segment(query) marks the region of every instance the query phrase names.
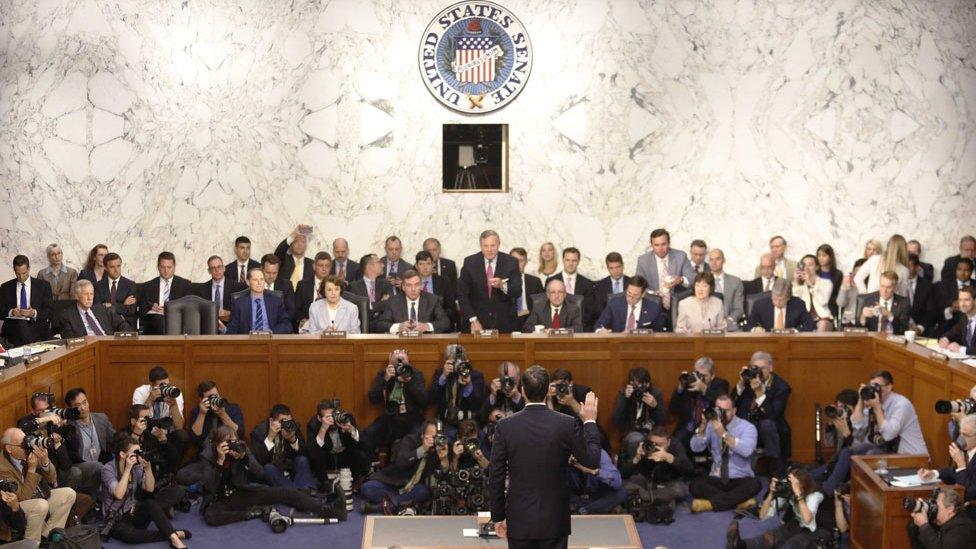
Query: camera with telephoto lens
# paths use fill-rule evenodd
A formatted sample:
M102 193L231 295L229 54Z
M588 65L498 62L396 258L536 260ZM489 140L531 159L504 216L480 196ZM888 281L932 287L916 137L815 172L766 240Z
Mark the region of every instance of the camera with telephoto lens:
M684 371L679 376L679 384L683 389L688 390L698 381L704 381L703 376L699 372L695 371L690 372Z
M507 394L514 390L516 386L516 381L514 377L503 375L500 379L501 391Z
M154 428L158 428L165 431L168 431L174 427L173 419L171 417L155 418L147 416L145 419L146 430L151 430Z
M746 381L756 378L762 379L762 370L758 366L752 365L748 365L745 369L741 371L741 378Z
M559 382L555 384L555 391L557 397L564 397L570 394L570 385L566 382Z
M291 517L283 515L273 507L272 508L268 515L268 522L271 529L274 533L279 534L285 532L292 523Z
M171 398L175 399L181 395L181 390L174 386L167 384L161 384L159 387L160 393L160 397L156 398L156 402L162 402L167 398Z
M718 419L722 415L720 410L717 408L705 408L703 411L703 416L706 421L712 421Z
M971 414L976 414L976 400L969 398L948 401L950 400L938 400L935 404L935 412L941 414L960 413L968 415Z
M45 448L52 452L55 447L55 441L53 437L45 436L39 436L31 434L26 434L22 443L22 448L29 453L31 450Z
M480 448L479 442L477 438L467 438L463 443L465 449L469 454L474 455Z
M246 444L242 440L238 439L227 441L227 445L228 451L243 454L246 452Z
M470 377L472 367L469 361L464 358L464 351L462 347L458 345L459 346L455 346L455 354L453 362L454 371L458 377Z
M448 447L448 438L445 434L441 433L437 433L434 438L434 445L438 448Z
M920 513L926 513L929 523L934 524L938 512L937 503L937 498L940 492L940 488L935 488L927 501L921 498L904 497L902 502L903 508L911 514Z
M149 462L151 462L160 457L160 450L154 450L148 451L141 449L137 449L134 453L136 456Z
M290 432L298 432L299 428L297 423L294 419L289 419L281 421L280 426L282 430Z
M845 419L848 414L848 410L846 406L826 405L824 408L824 414L827 419Z
M217 409L224 408L228 403L227 399L218 395L211 395L206 399L211 408Z
M876 384L871 383L864 386L860 389L859 393L861 400L871 400L876 398L880 393L880 387Z
M793 499L795 496L792 486L788 478L784 477L780 478L774 478L776 485L772 491L773 497L788 499L786 500Z
M646 455L644 456L648 456L651 454L661 450L661 449L654 444L654 443L649 440L643 440L641 443L641 447Z
M76 420L80 419L81 415L80 409L76 408L64 408L52 407L47 411L62 419L67 420Z
M405 362L402 358L397 358L397 362L395 368L395 372L396 376L405 379L411 379L413 375L413 368L410 364Z
M352 421L352 414L347 411L335 409L333 413L333 417L335 425L349 425Z
M0 479L0 491L14 493L18 490L18 486L16 482L10 481L6 479Z

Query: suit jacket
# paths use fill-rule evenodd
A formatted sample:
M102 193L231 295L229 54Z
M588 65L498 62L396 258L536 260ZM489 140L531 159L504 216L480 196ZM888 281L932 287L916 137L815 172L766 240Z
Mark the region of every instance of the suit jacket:
M811 331L815 330L815 324L801 299L790 297L786 305L785 328L794 328L800 331ZM764 297L757 300L753 306L748 319L747 328L751 329L757 326L761 326L767 331L773 330L775 319L775 312L771 297Z
M702 307L696 297L692 295L681 300L678 304L677 320L674 327L675 332L692 333L700 332L705 329L728 329L728 324L725 315L725 310L722 300L715 296L710 296L706 299L704 315L702 313Z
M386 301L383 300L384 296L388 298L393 296L393 287L391 283L384 278L377 277L375 281L375 302L371 302L369 307L371 314L371 318L377 318L385 307ZM364 279L361 278L350 283L348 287L349 292L365 297L369 297L368 289Z
M458 271L455 261L442 257L438 258L438 259L439 271L436 265L435 268L435 273L439 273L439 275L446 278L452 282L456 282L458 277Z
M270 419L266 419L255 426L250 433L250 448L255 458L261 465L265 465L273 463L274 458L273 451L268 449L265 443L268 434ZM281 438L284 460L288 465L292 464L294 459L303 455L307 456L307 447L301 431L301 425L296 419L296 423L299 427L296 432L296 436L298 444L298 451L295 450Z
M417 457L417 449L421 446L420 434L408 434L392 446L390 454L392 458L386 467L371 474L369 479L378 481L398 489L406 485L420 466L421 459ZM433 452L427 454L424 464L424 472L421 477L422 484L432 473L440 468L440 461Z
M361 333L361 324L359 314L359 308L351 302L344 299L340 300L334 321L329 321L328 308L328 302L324 299L319 299L310 306L309 311L308 321L302 329L302 333L308 333L319 334L327 328L333 328L332 322L334 322L334 330L355 334Z
M161 320L162 316L148 314L153 305L159 303L160 293L160 277L158 276L144 283L143 282L141 295L138 298L140 317L144 325L154 323L150 320L153 316ZM174 275L170 284L170 293L169 300L174 300L189 295L194 295L193 284L187 279Z
M139 299L135 282L121 275L116 285L116 303L110 307L117 313L122 316L133 330L135 329L138 315ZM110 279L106 276L102 280L95 284L95 304L111 303ZM124 301L130 297L136 297L136 303L129 305L124 305Z
M921 547L928 548L953 548L970 546L976 536L976 526L965 509L960 509L951 519L937 529L927 523L918 529L918 535Z
M517 260L508 254L498 252L494 262L494 277L508 280L507 292L493 288L489 297L488 290L484 255L480 252L465 258L458 283L458 297L463 319L477 317L484 329L496 329L504 333L510 333L519 329L516 307L516 301L522 292L520 273Z
M681 285L691 285L695 278L696 274L689 261L685 252L679 250L671 249L666 256L668 261L668 273L673 276L681 276L685 278L687 284ZM657 291L661 288L661 282L658 277L657 261L653 252L647 252L639 257L636 274L644 277L648 282L648 290Z
M304 279L300 281L295 289L295 319L297 320L309 318L309 308L316 300L316 293L318 286L318 282L314 276L310 279Z
M725 317L729 320L728 330L734 330L738 329L738 322L745 316L744 309L744 298L745 294L743 282L740 278L723 271L723 287L719 290L717 287L716 291L721 291L723 298L723 305Z
M969 501L976 500L976 455L967 462L967 465L963 471L957 471L954 464L948 467L944 468L938 470L940 480L946 484L950 485L955 484L963 485L964 489L964 500Z
M908 298L894 293L892 300L893 326L894 333L901 334L908 328L911 317L911 307ZM863 308L872 307L878 305L880 301L879 292L873 292L864 296L863 303ZM878 321L877 317L871 317L865 320L864 325L868 330L874 332L878 331Z
M611 298L594 325L594 329L605 327L616 333L625 332L628 313L628 307L625 295L621 294ZM639 317L636 321L636 328L650 328L657 332L664 330L664 317L661 306L656 302L647 298L643 298Z
M295 262L294 258L289 252L290 247L286 238L280 242L276 248L274 253L281 261L281 266L277 280L290 282L293 273L295 269ZM314 276L314 261L307 256L303 258L303 279L307 279Z
M359 263L347 258L345 265L345 271L344 275L347 282L359 280L362 277ZM331 274L338 274L339 268L339 260L333 260L331 267Z
M927 334L937 326L940 314L936 300L934 284L928 279L917 276L916 280L914 293L911 302L912 306L911 311L911 317L915 324L924 327Z
M579 463L588 468L599 468L601 448L599 429L594 421L581 426L576 418L550 410L545 405L531 404L521 411L498 422L493 442L489 475L489 497L492 522L507 520L508 537L518 540L559 538L571 534L569 499L570 493L567 481L567 463L570 455L575 456ZM506 478L511 480L506 494Z
M266 284L266 290L281 291L281 296L285 306L286 313L290 322L294 322L297 315L296 295L289 279L282 279L280 274L273 284Z
M676 418L676 429L685 428L694 418L696 405L701 395L695 392L684 390L679 391L680 387L674 389L669 402L669 413ZM730 394L730 385L727 380L715 377L709 384L703 397L708 403L708 407L712 407L719 396Z
M780 435L780 442L784 449L789 449L791 445L790 438L791 430L785 418L785 411L791 391L790 385L779 375L773 372L771 381L765 392L765 398L762 404L757 407L760 412L757 419L770 419L776 424L777 430ZM737 385L733 390L731 396L735 403L736 409L736 415L744 419L750 420L750 416L756 396L750 385L746 384L740 393ZM788 450L783 457L789 457Z
M112 460L112 451L113 439L115 435L115 430L105 413L91 412L90 415L92 423L97 434L100 450L99 461L105 463ZM81 429L78 425L80 420L74 420L69 423L75 426L74 432L65 439L65 445L72 463L77 464L83 462L82 455L83 447Z
M438 275L434 272L431 277L431 283L433 287L433 294L441 298L441 304L445 312L450 323L446 332L455 332L458 325L458 311L456 295L456 286L457 280Z
M546 329L551 328L553 312L551 303L547 300L534 307L526 319L522 327L522 331L526 333L532 333L535 325L543 325ZM567 299L560 308L559 314L560 324L560 328L568 328L572 329L576 332L583 332L583 327L581 313L578 307L577 307Z
M941 335L950 341L965 347L967 354L976 354L976 336L973 337L974 341L966 341L968 333L968 324L970 319L966 316L960 314L957 321L945 332Z
M796 270L798 262L794 259L790 259L784 256L783 260L784 266L786 272L784 278L790 281L794 280L794 274ZM758 266L755 269L754 274L757 278L760 277L760 272Z
M595 282L584 299L584 309L586 313L584 320L584 327L586 331L593 331L595 322L606 307L609 297L613 290L613 281L609 275ZM621 287L623 292L626 292L626 288L630 280L629 276L623 274Z
M282 299L276 295L265 291L263 297L263 303L267 318L267 322L273 333L280 334L293 333L292 326ZM226 334L248 334L252 329L252 323L251 296L249 292L233 301L231 313L226 329Z
M18 487L16 492L18 500L22 502L31 499L35 499L35 494L39 486L48 489L53 488L57 481L57 475L56 468L52 465L45 471L38 468L36 472L27 474L22 476L18 467L11 462L11 458L5 451L0 456L0 479L15 482ZM0 528L7 528L3 524Z
M395 273L398 278L402 278L404 273L408 270L413 269L413 265L402 258L402 257L397 260L396 264L397 268ZM380 278L386 278L387 268L389 261L385 256L380 259L383 266L383 270L379 277Z
M743 282L744 295L749 295L761 293L765 292L764 282L761 276L752 280ZM774 277L774 281L780 277Z
M940 282L948 280L955 280L956 276L956 268L961 257L962 256L956 255L946 259L942 268ZM972 279L976 281L976 278Z
M111 309L100 306L95 302L90 310L104 335L110 335L119 331L129 331L133 329L124 318ZM62 339L87 336L85 323L77 307L70 307L62 312L59 322Z
M920 262L919 265L922 270L921 277L926 279L930 282L934 281L934 266L930 263Z
M225 278L221 296L221 302L218 307L225 310L230 311L234 300L233 294L247 288L247 286L242 285L231 278ZM194 289L196 295L204 299L209 300L213 300L213 281L212 279L205 282L196 284Z
M225 268L224 277L226 281L233 281L241 285L239 267L236 257L225 263ZM252 269L261 267L261 263L253 259L249 258L245 269L244 277L245 281L242 285L246 285L247 273Z
M28 305L37 312L35 318L25 321L12 320L3 322L2 331L3 336L8 338L13 345L17 346L49 339L53 314L53 294L50 285L42 279L30 277L30 293ZM0 314L4 319L11 309L20 308L20 297L17 291L17 279L12 279L0 285Z
M450 328L450 322L442 306L440 297L426 292L421 292L418 299L417 318L418 322L432 324L435 333L446 333ZM386 333L395 324L409 321L409 314L406 294L400 293L388 300L375 325L377 332Z
M42 269L37 276L48 283L52 289L53 298L56 300L69 299L74 299L71 293L74 282L78 279L78 272L74 269L68 266L66 272L61 272L58 277L56 283L50 267Z
M574 295L580 295L585 297L593 287L594 283L589 279L578 272L577 272L575 280L574 291ZM544 285L547 285L552 279L564 280L564 274L561 271L547 278Z

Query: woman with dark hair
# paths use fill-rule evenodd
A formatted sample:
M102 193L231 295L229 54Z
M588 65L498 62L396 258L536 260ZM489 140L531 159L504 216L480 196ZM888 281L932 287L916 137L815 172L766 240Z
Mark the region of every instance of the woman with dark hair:
M115 458L102 466L102 507L109 536L129 544L138 544L168 541L171 548L177 549L186 548L184 540L193 537L189 530L175 530L165 511L175 505L184 495L182 487L172 486L156 491L152 466L143 453L139 444L125 433L116 439L117 452ZM146 529L150 523L155 523L157 531Z
M792 292L793 296L803 301L804 305L816 323L817 331L830 331L833 325L833 316L829 306L829 301L833 291L833 286L831 280L819 276L818 258L808 254L801 259L800 264L794 273L794 278L792 286Z
M96 244L89 252L84 267L78 275L78 280L89 280L94 286L104 277L105 269L103 260L105 256L109 251L107 245L103 244Z
M803 548L811 545L818 540L828 540L832 532L817 524L817 512L824 499L823 493L818 489L809 472L804 469L792 469L785 479L771 479L770 486L759 513L759 519L768 519L782 512L782 525L759 536L744 540L740 540L737 520L731 523L728 530L728 547L754 549L780 547Z
M694 283L694 294L681 300L678 305L678 314L675 329L675 333L693 333L700 332L706 329L718 329L725 330L727 326L722 300L713 295L715 287L714 275L709 272L697 273Z
M830 298L828 302L828 306L834 319L838 317L839 309L837 303L837 298L844 278L843 274L837 267L836 256L832 247L828 244L821 244L816 251L817 266L818 264L817 275L821 278L830 280L833 286Z
M329 275L322 280L319 291L325 298L316 300L309 308L309 320L301 329L301 333L309 333L316 334L326 331L342 331L353 334L360 334L359 310L357 306L340 296L347 283L336 275Z

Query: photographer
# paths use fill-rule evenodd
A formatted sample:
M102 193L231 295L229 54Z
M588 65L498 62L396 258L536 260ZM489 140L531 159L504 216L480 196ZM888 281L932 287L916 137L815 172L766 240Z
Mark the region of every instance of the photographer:
M526 404L521 393L521 377L519 365L507 361L500 364L499 371L499 376L491 381L488 388L489 392L482 406L481 416L484 422L493 409L499 409L506 416L522 410Z
M951 488L939 488L935 502L936 510L933 514L928 507L932 504L919 499L908 526L909 537L913 549L964 549L971 546L976 535L976 526L964 510L965 501L961 495Z
M99 498L98 489L101 482L101 465L113 458L109 449L116 432L106 414L91 412L91 405L85 390L80 388L72 388L65 393L64 402L69 408L78 409L78 419L69 420L69 424L74 427L72 434L65 439L65 446L72 462L81 470L82 476L77 491L94 498Z
M265 479L272 487L314 488L316 484L306 452L305 443L301 436L299 424L293 419L290 408L283 404L276 404L271 409L267 420L255 426L250 435L252 453L257 461L263 466Z
M938 470L928 469L920 469L918 475L925 480L931 480L937 476L942 482L949 485L958 484L964 487L964 501L976 500L976 415L965 415L959 423L959 435L948 447L951 462L950 466ZM976 518L976 507L971 506L966 508L970 518Z
M473 420L464 420L458 425L457 437L452 446L452 456L451 469L455 470L479 467L486 472L490 462L481 447L477 423Z
M712 359L708 357L702 357L695 361L693 372L683 372L679 378L679 382L670 399L669 411L676 421L676 428L673 435L690 453L690 441L694 432L702 420L704 410L714 407L715 400L721 395L728 395L731 386L728 381L715 377L715 365Z
M769 489L760 509L759 518L766 519L774 517L779 511L783 511L782 524L774 529L754 538L743 540L739 539L739 522L734 520L728 527L728 541L730 547L751 549L781 547L806 547L820 540L829 540L832 533L817 524L818 510L824 499L824 494L817 490L809 472L804 469L792 469L785 479L772 478Z
M435 371L428 395L428 401L437 407L436 417L443 422L445 432L452 436L456 433L458 424L462 421L476 418L481 409L484 398L485 383L483 374L473 368L462 345L450 344L444 350L444 366Z
M588 393L592 392L591 388L585 385L573 383L572 372L563 368L559 368L553 371L549 391L548 406L553 410L578 419L581 407ZM600 434L602 450L610 454L611 448L608 437L602 426L597 425Z
M634 456L638 445L643 441L655 426L663 426L666 422L666 415L663 394L660 389L653 385L649 371L644 367L631 368L628 374L628 382L617 396L612 415L612 422L623 432L620 459L621 464Z
M385 514L395 514L404 509L427 501L432 496L426 482L436 470L450 470L450 450L447 437L437 431L437 422L428 420L423 423L421 433L404 436L394 447L391 453L394 457L390 465L379 471L373 473L362 486L361 495L369 503L362 506L362 513L381 512Z
M152 466L157 489L169 487L173 482L173 478L180 465L181 455L170 441L169 434L166 428L171 420L167 418L159 419L152 417L152 412L149 407L141 404L136 404L129 407L129 426L119 432L129 438L133 442L139 445L143 453L152 458L148 460Z
M976 384L969 390L968 398L972 403L972 407L968 410L961 407L955 411L950 410L949 413L950 418L947 427L950 440L955 440L959 435L959 425L963 417L972 413L976 413Z
M404 436L417 431L423 422L427 403L424 389L425 385L423 373L409 364L407 351L398 349L391 352L387 364L378 371L368 395L369 402L375 405L384 407L384 411L364 432L366 440L371 444L369 456L379 446L389 446Z
M324 503L298 489L286 487L272 487L256 483L262 477L262 468L244 442L239 439L235 430L227 425L220 425L214 429L202 453L202 479L203 499L201 510L204 520L209 526L218 526L260 517L267 511L265 506L286 505L306 513L311 513L322 518L334 518L344 521L346 517L345 500L337 500Z
M822 492L828 497L834 495L841 484L850 481L850 462L851 450L854 439L850 416L858 400L858 393L852 389L844 389L836 396L835 403L825 407L824 412L826 425L825 432L825 443L834 448L834 452L827 463L811 471L814 481L820 483Z
M579 463L575 456L570 456L567 478L570 492L570 511L575 514L611 514L613 509L624 503L627 498L627 492L622 486L621 474L616 467L607 451L600 451L600 461L599 468L591 469Z
M149 372L148 376L149 384L141 385L133 391L132 404L146 405L151 411L151 417L157 420L167 418L172 419L172 426L168 428L170 442L182 456L189 442L190 434L185 430L184 403L184 397L181 390L170 383L169 374L162 366L155 366Z
M66 438L72 435L75 431L68 421L60 416L73 417L79 412L63 410L58 413L53 413L54 394L38 392L31 396L31 412L18 420L17 425L26 435L50 436L54 443L49 452L52 463L56 470L58 479L58 485L80 490L83 485L91 492L97 495L100 463L95 467L83 464L73 465L66 443ZM82 469L87 468L87 475Z
M323 399L318 403L316 415L311 418L307 424L308 452L314 474L321 481L327 480L327 472L349 467L355 481L361 481L369 472L371 464L354 417L350 412L342 410L338 399Z
M710 476L696 478L690 483L689 490L694 499L691 508L692 512L713 511L722 511L734 508L747 509L755 506L754 496L761 490L761 485L755 477L751 463L758 436L756 429L751 423L737 416L733 402L729 396L723 395L716 399L715 408L702 415L703 419L690 442L693 452L710 451L713 459Z
M791 430L785 418L785 411L791 391L790 385L773 371L773 359L771 355L762 351L753 352L749 366L744 366L740 372L740 378L732 395L739 416L755 425L759 434L759 440L765 456L773 461L773 474L781 476L785 474L786 462L791 452Z
M0 525L0 544L4 545L6 549L34 549L39 546L38 542L22 539L27 525L27 519L15 492L15 485L11 484L6 486L0 486Z
M116 442L118 452L115 458L105 463L101 471L102 483L102 507L106 522L103 532L116 539L129 544L139 544L169 541L171 548L186 548L183 540L193 537L189 530L175 530L165 510L175 505L183 496L183 488L173 486L157 490L153 469L138 443L123 434ZM154 531L146 529L151 522L158 528Z
M40 542L42 537L46 537L53 528L64 528L70 512L75 501L75 491L70 488L54 488L57 480L55 469L50 460L46 441L27 438L20 428L9 428L4 433L2 439L4 459L0 459L0 480L17 485L16 495L22 509L26 516L26 526L24 532L24 539Z
M512 414L507 413L498 408L493 408L488 414L487 419L483 426L479 432L479 437L480 445L484 454L490 457L494 440L494 436L497 423L502 419Z
M649 506L647 517L648 522L670 524L674 519L675 502L682 501L688 496L688 483L686 479L694 474L693 466L682 444L670 438L663 423L653 427L647 435L636 445L632 458L619 460L619 470L625 481L624 486L631 499L637 497Z
M867 442L860 444L854 443L853 454L897 453L902 454L928 454L917 415L913 405L909 399L893 391L893 375L884 369L873 374L868 384L862 384L859 391L859 398L851 415L852 426L855 430L855 438L860 438L861 433L867 433L866 438Z
M207 380L199 382L197 389L197 394L200 399L199 406L193 409L188 418L191 425L190 431L195 443L201 445L210 438L212 432L219 426L226 426L237 433L239 438L243 437L244 429L244 419L242 410L239 406L222 397L215 381Z

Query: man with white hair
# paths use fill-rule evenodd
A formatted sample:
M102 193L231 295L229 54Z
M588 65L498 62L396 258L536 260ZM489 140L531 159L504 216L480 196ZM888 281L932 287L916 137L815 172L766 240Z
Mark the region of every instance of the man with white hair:
M77 301L76 307L65 309L62 313L59 322L62 338L111 335L119 331L128 331L132 329L123 317L110 308L104 307L93 307L95 292L93 284L86 279L76 280L73 289L73 293Z
M948 448L951 464L947 467L939 469L920 469L918 475L925 479L932 479L938 476L939 480L946 484L959 484L963 486L966 501L976 500L976 415L968 414L963 416L959 421L958 435ZM967 508L971 517L976 519L976 509Z
M18 487L16 495L26 515L27 521L24 539L40 542L42 537L48 535L53 528L64 528L68 517L76 498L76 492L70 488L53 488L57 481L56 470L49 457L47 448L25 445L25 433L19 428L8 428L2 436L3 455L0 459L0 479L15 483ZM6 526L0 524L0 538L4 537Z
M71 294L72 287L74 283L78 278L78 272L74 269L63 263L63 251L59 244L53 243L46 247L46 254L49 262L49 266L44 268L38 273L38 277L48 282L52 288L53 298L56 300L65 300L72 299Z
M803 301L790 295L790 284L786 279L778 278L773 282L770 295L759 299L755 302L749 314L747 326L751 331L761 333L781 329L796 329L800 331L813 331L816 326Z

